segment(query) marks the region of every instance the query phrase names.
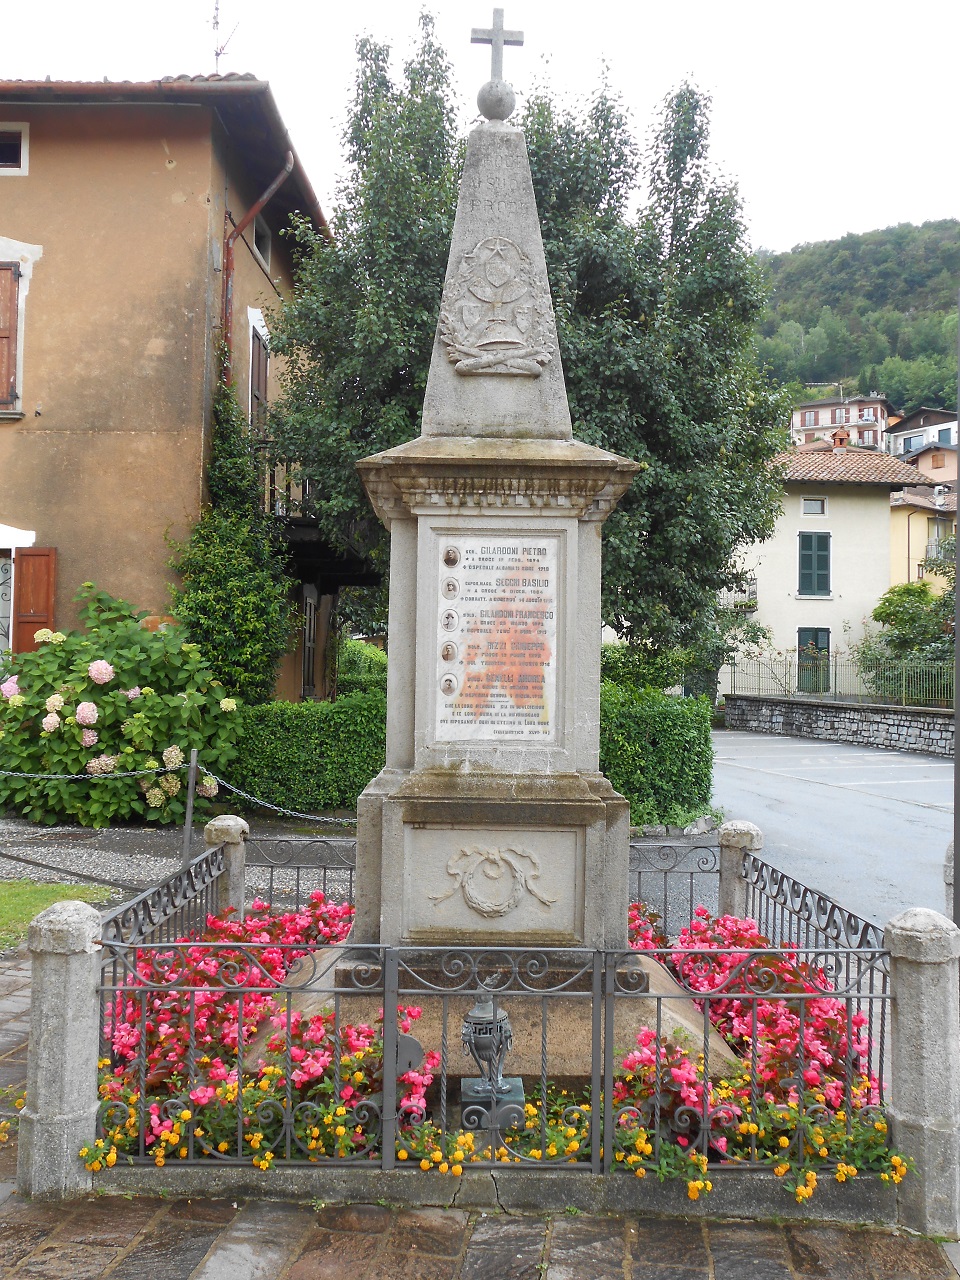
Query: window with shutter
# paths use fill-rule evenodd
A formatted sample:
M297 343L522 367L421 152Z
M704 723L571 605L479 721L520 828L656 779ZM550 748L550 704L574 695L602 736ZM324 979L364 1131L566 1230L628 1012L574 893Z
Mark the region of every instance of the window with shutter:
M805 596L825 596L830 594L830 533L799 533L799 577L798 594Z
M0 262L0 409L15 409L18 401L17 375L17 340L20 263Z
M251 331L251 342L250 423L254 437L260 438L266 430L268 379L268 348L266 336L254 327Z
M13 560L14 582L12 651L17 652L32 652L38 647L33 634L42 627L53 628L56 572L56 548L22 547L15 550Z

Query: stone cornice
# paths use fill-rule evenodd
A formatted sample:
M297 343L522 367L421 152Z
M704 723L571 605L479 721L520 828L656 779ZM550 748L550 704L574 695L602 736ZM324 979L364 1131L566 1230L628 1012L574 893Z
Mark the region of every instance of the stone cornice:
M368 496L380 519L388 526L392 519L431 514L447 508L465 515L500 508L568 515L580 519L605 520L641 468L641 464L577 441L472 438L468 437L421 437L399 447L361 460L357 465Z

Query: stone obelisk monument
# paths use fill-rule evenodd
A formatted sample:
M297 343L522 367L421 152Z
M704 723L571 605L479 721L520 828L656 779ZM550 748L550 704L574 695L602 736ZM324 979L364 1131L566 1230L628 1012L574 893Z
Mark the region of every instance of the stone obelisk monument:
M358 463L371 503L391 532L387 765L359 798L357 912L352 941L387 944L529 944L615 948L626 945L629 808L599 771L600 554L602 525L638 469L635 463L573 439L525 139L508 121L515 95L502 78L502 46L522 43L522 33L503 31L502 10L495 10L493 29L473 32L473 40L493 45L493 76L477 97L485 120L470 135L418 439Z

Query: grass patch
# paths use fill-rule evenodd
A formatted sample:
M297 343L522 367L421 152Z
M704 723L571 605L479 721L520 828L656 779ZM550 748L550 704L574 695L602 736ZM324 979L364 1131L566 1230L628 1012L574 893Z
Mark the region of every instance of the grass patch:
M110 897L112 891L106 886L42 883L29 880L0 882L0 949L15 946L25 938L29 923L39 912L55 902L73 899L93 903L102 903Z

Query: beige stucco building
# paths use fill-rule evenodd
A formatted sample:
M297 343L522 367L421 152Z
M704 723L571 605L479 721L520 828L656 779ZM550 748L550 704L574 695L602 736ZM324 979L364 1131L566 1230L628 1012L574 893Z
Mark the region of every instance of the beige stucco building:
M271 310L292 286L291 261L281 231L295 211L326 231L323 213L295 155L267 84L246 75L129 83L0 82L0 648L29 649L37 626L71 627L76 621L72 597L85 579L158 615L169 612L170 540L184 539L202 509L220 343L229 338L237 395L256 432L275 384L267 344ZM309 625L329 604L337 572L301 528L301 601ZM318 683L310 634L284 666L279 692L297 698Z
M916 480L916 471L892 456L865 449L842 447L820 451L791 450L776 460L784 466L784 504L773 537L749 550L743 563L747 574L756 579L756 620L771 630L775 647L787 653L812 646L822 653L844 652L863 637L865 623L883 592L891 585L890 546L890 493Z
M945 492L941 486L931 487L924 490L905 490L891 495L891 553L890 578L891 584L910 582L926 577L935 589L939 590L946 586L945 580L924 571L923 562L926 558L936 555L939 543L956 533L957 492Z

